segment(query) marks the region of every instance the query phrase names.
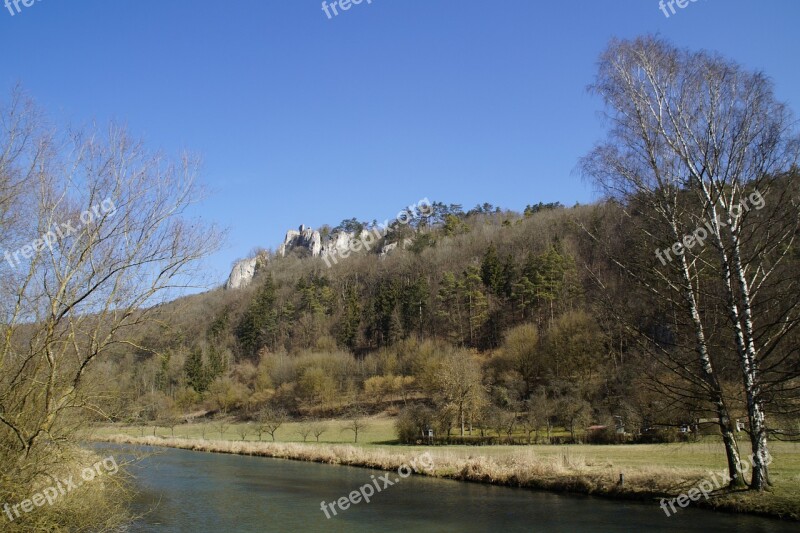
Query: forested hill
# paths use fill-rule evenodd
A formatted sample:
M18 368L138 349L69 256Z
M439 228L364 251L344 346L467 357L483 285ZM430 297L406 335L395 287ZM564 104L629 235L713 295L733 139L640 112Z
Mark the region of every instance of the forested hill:
M569 208L556 204L535 204L516 214L487 204L465 212L457 206L435 203L429 216L390 226L381 243L404 242L390 253L380 253L381 245L327 262L300 248L285 250L284 258L268 252L253 281L241 289L219 289L166 304L160 310L165 326L141 332L140 350L120 351L114 363L100 368L99 373L115 374L114 389L107 396L122 399L106 408L118 420L151 420L200 408L252 416L266 408L279 408L300 417L318 413L334 414L356 406L382 410L384 401L416 399L433 406L443 425L455 427L466 411L474 423L507 415L518 421L519 413L535 404L543 419L575 431L593 422L612 424L615 416L637 426L658 423L678 425L705 415L709 406L700 398L676 398L659 384L671 372L652 358L642 357L630 325L639 326L662 337L678 351L680 364L693 365L693 351L678 347L674 337L686 334L685 325L672 321L662 301L632 284L614 265L615 254L652 264L657 260L652 247L627 230L626 213L615 201ZM344 230L357 234L376 225L348 219L325 235ZM736 371L722 371L722 380L737 380ZM454 390L445 383L461 384Z

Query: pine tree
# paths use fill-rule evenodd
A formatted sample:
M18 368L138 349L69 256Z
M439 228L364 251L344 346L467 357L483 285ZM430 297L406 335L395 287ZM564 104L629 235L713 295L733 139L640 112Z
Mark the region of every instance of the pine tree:
M513 287L517 277L516 266L512 255L508 253L502 267L500 275L500 294L505 298L511 298L513 293Z
M401 320L406 337L416 332L421 338L424 317L427 313L429 293L430 289L427 280L422 276L418 276L412 283L404 288L401 299Z
M171 357L171 352L168 351L161 355L159 369L156 375L155 382L156 380L156 388L161 391L168 394L170 382L169 373L169 364Z
M481 277L483 284L496 294L500 294L502 289L502 270L497 252L493 244L490 244L483 258L481 266Z
M203 363L202 352L199 346L194 346L191 350L189 355L186 360L184 366L184 371L186 378L187 385L193 388L197 393L204 393L207 389L208 383L207 374Z
M444 322L446 333L452 342L461 342L463 339L463 321L462 317L463 313L460 295L463 284L457 279L454 273L450 272L444 272L437 296L437 301L438 305L437 316Z
M251 355L256 353L258 349L269 341L274 345L276 340L278 328L278 313L275 307L276 302L274 282L270 274L259 289L241 320L236 332L240 343L245 351Z
M468 315L469 335L469 343L473 346L477 345L477 337L478 333L487 321L489 317L489 307L487 298L481 290L482 282L479 269L474 265L467 268L464 273L463 292L463 299L465 303Z
M354 286L349 286L346 291L344 299L344 312L337 329L337 341L351 350L355 350L358 340L358 336L361 319L361 307L358 292Z

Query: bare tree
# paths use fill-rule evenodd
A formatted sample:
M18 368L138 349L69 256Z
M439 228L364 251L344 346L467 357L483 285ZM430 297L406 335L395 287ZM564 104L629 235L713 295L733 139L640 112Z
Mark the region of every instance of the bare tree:
M461 437L465 435L466 415L480 408L484 400L485 393L482 382L482 372L479 363L466 351L457 350L443 356L440 361L433 377L433 386L440 403L452 406L457 412Z
M0 104L0 225L0 248L5 249L0 278L0 446L4 451L0 460L5 479L21 488L42 480L42 474L64 466L64 456L75 447L75 432L82 426L80 413L104 414L98 403L101 392L86 383L87 373L99 359L130 346L130 329L160 316L158 304L193 286L199 260L217 248L221 236L215 229L186 220L186 209L197 200L196 161L187 156L176 163L148 150L113 124L105 131L70 131L63 135L49 126L25 96L16 91L7 105Z
M275 433L288 419L286 412L280 409L266 408L260 411L257 416L258 423L257 428L259 438L259 442L264 432L271 436L273 443L275 440Z
M713 351L730 344L737 355L748 412L753 460L752 488L761 491L768 482L765 401L768 396L761 370L774 371L781 366L787 336L799 322L798 275L784 268L799 228L796 192L796 168L800 146L789 110L775 99L771 82L761 73L748 72L736 64L712 54L683 52L658 39L649 37L628 41L613 41L602 57L594 90L606 100L612 125L608 143L595 149L583 162L584 169L609 196L617 200L655 250L658 261L651 264L646 274L623 261L617 263L634 278L681 309L693 329L697 366L692 373L680 372L693 388L701 389L715 407L734 485L740 483L741 466L729 413L718 370L722 365ZM726 317L725 340L711 341L717 312ZM774 378L773 385L777 388L795 375Z
M170 429L171 435L174 439L175 434L174 431L175 427L179 425L182 421L181 417L176 414L171 413L160 419L160 424L162 427L166 427Z
M357 443L359 433L363 431L370 426L368 422L364 417L364 413L359 410L353 410L348 417L346 424L342 431L351 431L354 435L354 442Z
M224 440L224 435L230 427L230 424L224 419L220 419L214 424L220 436L220 440Z
M307 421L301 421L297 426L295 430L298 436L302 438L303 442L306 442L309 436L312 432L312 424Z
M328 430L328 425L321 421L315 421L311 426L311 432L314 436L317 442L319 442L320 436Z

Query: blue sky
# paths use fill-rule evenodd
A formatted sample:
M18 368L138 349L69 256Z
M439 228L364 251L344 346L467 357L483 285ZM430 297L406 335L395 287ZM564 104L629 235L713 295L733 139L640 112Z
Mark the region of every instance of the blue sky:
M391 218L399 208L425 198L470 206L486 202L520 211L528 203L559 201L568 205L591 202L596 196L575 171L577 162L603 135L599 100L587 94L598 56L610 39L656 32L682 47L712 49L773 77L778 97L800 110L797 27L800 22L800 3L795 0L700 0L666 18L655 0L371 0L329 19L318 0L40 0L13 16L0 3L0 95L19 82L55 118L76 123L121 121L151 146L176 154L185 148L203 155L203 179L212 194L197 212L231 230L225 248L209 260L209 267L221 283L234 259L246 256L255 246L276 247L288 229L303 224L315 227L354 216L364 220Z

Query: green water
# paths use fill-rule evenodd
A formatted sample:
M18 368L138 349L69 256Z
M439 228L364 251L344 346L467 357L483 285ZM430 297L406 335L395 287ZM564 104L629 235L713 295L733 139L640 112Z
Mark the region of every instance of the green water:
M511 531L572 532L645 532L655 531L800 532L797 524L762 518L688 509L668 518L656 503L637 503L582 496L565 495L435 479L413 475L375 493L370 503L362 502L328 519L321 509L321 501L333 502L386 473L367 469L272 459L165 449L148 449L158 453L143 460L134 470L141 493L134 506L137 513L145 513L132 528L133 532L503 532ZM113 455L123 456L126 448L103 446ZM389 480L399 478L395 471Z

